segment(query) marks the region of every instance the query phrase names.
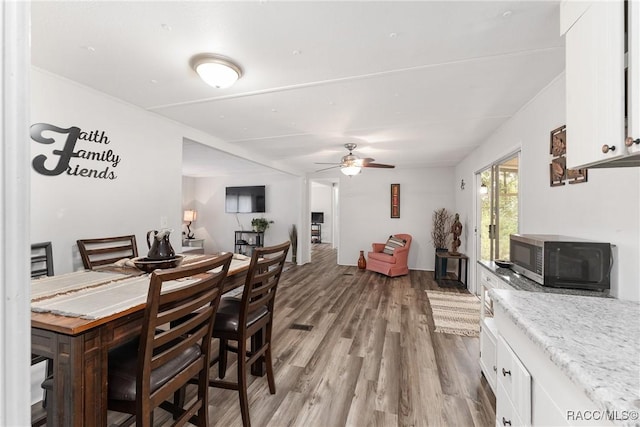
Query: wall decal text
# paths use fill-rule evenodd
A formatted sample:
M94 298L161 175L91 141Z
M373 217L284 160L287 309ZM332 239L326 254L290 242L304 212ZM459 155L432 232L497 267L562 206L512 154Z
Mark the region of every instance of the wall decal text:
M64 144L61 149L53 149L50 155L40 154L33 158L32 165L35 171L43 175L56 176L66 172L67 175L100 179L115 180L117 176L114 170L120 164L121 158L111 147L106 150L104 146L111 144L111 141L103 130L94 130L86 132L77 127L62 128L51 124L43 123L36 123L31 126L30 131L31 138L35 141L42 144L53 144L64 138ZM84 144L80 147L76 148L76 144Z

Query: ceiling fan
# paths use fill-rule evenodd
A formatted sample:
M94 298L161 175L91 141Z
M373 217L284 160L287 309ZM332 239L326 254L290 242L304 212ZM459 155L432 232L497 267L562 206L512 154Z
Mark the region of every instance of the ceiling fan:
M331 164L333 166L315 171L318 172L334 168L340 167L342 172L348 176L356 175L361 172L361 168L395 168L394 165L375 163L375 159L371 158L360 158L351 152L358 146L354 143L347 143L343 145L349 152L349 154L342 157L340 163L315 163L318 164Z

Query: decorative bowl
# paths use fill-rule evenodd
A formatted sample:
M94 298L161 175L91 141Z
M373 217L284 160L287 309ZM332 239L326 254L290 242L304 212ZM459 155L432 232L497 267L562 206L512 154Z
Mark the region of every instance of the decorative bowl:
M147 273L149 273L157 269L167 269L176 267L180 265L184 259L184 255L177 255L173 257L165 260L153 260L146 257L142 258L135 258L131 260L137 268Z
M495 264L503 268L508 268L512 266L513 264L513 263L507 260L496 260L498 259L494 260Z

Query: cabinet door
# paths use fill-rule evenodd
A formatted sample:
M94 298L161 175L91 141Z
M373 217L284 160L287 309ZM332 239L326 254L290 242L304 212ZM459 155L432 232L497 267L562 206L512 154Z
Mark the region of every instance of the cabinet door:
M499 392L496 403L496 409L509 405L513 407L518 420L525 425L531 425L531 375L516 355L501 336L499 334L497 345L497 380ZM500 387L504 388L507 396L502 396L500 392Z
M480 348L480 365L483 373L494 394L496 393L496 374L497 370L496 363L496 338L492 330L493 318L481 319Z
M627 55L627 136L634 141L640 139L640 2L636 1L628 1L628 29L627 42L628 46ZM636 153L640 152L640 144L633 143L629 148L629 153Z
M625 154L624 139L624 10L622 0L613 1L594 1L569 29L565 34L566 50L566 107L567 141L567 168L577 168L616 158ZM608 151L604 153L603 146L608 146Z
M503 384L498 384L496 396L496 427L513 427L528 426L531 424L523 422L519 417L517 410L509 398L509 393L505 388Z

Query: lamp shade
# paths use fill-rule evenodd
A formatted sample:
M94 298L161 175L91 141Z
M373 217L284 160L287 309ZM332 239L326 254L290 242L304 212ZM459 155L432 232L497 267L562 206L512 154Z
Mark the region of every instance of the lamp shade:
M204 82L211 86L218 88L227 88L233 85L242 75L242 71L239 66L234 63L229 59L219 55L211 54L201 54L193 58L191 62L192 67Z
M195 210L185 210L183 220L186 222L191 222L196 220L197 214Z

